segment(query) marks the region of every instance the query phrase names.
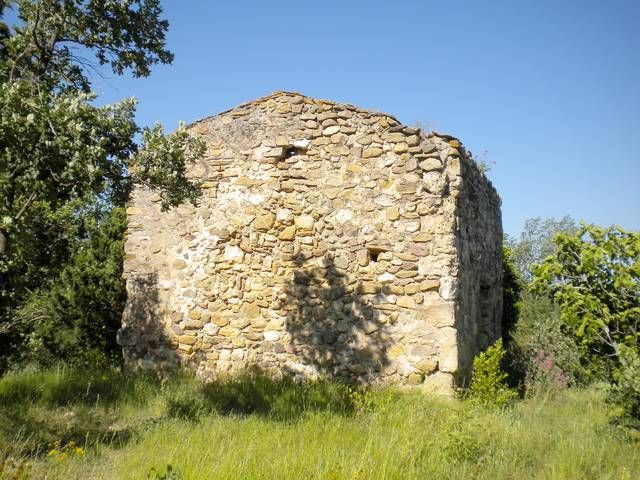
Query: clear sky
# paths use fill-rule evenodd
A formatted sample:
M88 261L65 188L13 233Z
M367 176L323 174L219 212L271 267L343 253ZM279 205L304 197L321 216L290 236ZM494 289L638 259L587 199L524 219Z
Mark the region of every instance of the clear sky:
M570 216L603 225L616 224L628 229L640 230L640 0L403 1L399 0L247 1L163 0L165 14L170 23L168 46L176 54L173 65L156 67L148 79L117 78L96 79L95 88L105 101L113 101L129 95L139 98L138 120L144 125L159 121L172 130L179 119L190 122L278 90L289 90L391 113L405 124L421 124L456 136L478 157L487 159L493 169L488 174L503 199L504 232L518 235L526 218Z

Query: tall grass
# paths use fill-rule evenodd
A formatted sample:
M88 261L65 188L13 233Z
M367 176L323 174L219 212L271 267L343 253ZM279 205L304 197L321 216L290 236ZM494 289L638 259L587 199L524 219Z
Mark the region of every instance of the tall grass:
M93 478L116 479L170 478L189 479L330 479L485 478L489 479L559 478L640 479L640 443L636 433L610 424L603 391L596 390L568 390L554 398L532 398L507 409L491 409L456 400L386 390L370 392L325 382L298 384L286 379L277 382L255 374L205 386L185 375L162 382L152 377L128 377L117 372L79 372L62 369L48 372L13 374L0 380L0 447L8 457L27 459L30 478ZM81 440L87 454L65 458L45 456L52 442L59 439L62 443ZM108 437L111 433L124 431L129 435ZM39 422L36 427L23 423L35 419Z

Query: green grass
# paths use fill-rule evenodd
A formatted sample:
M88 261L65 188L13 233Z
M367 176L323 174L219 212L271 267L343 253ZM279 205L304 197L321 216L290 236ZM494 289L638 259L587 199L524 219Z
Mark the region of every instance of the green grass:
M0 478L120 479L170 478L179 479L367 479L456 478L519 479L524 478L575 479L640 479L640 441L636 432L611 424L603 390L568 390L555 398L530 399L503 410L484 409L466 402L391 391L368 392L332 383L295 384L287 379L275 382L257 374L205 386L185 375L163 382L151 377L127 377L117 372L90 373L60 369L52 371L11 374L0 380ZM75 454L69 442L84 449L84 455ZM20 465L26 470L22 476L10 474Z

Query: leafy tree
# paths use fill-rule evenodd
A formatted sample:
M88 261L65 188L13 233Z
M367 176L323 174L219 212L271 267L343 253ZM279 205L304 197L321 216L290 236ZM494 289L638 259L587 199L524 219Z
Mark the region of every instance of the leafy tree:
M640 346L640 232L629 232L615 226L605 228L584 224L575 235L561 234L556 237L557 251L555 255L547 258L535 271L533 287L539 291L548 292L560 307L562 321L598 355L615 357L619 354L620 346L625 345L635 350Z
M640 232L626 231L616 226L605 228L584 224L575 235L561 234L556 237L557 251L534 270L533 287L538 291L548 293L560 307L560 319L581 342L586 354L586 360L591 363L593 369L601 371L606 378L613 381L615 397L623 406L626 413L637 417L640 411L640 383L636 369L640 356Z
M85 237L84 222L95 206L123 205L134 183L140 183L158 191L165 209L187 200L195 201L199 189L185 178L186 165L203 154L204 144L186 132L182 124L174 134L165 136L161 127L141 128L134 121L135 99L127 99L113 105L97 106L88 73L95 66L81 56L93 54L98 64L107 65L117 74L130 73L137 77L149 75L152 65L172 62L173 55L165 48L165 36L168 26L158 0L99 1L95 0L0 0L0 19L12 7L19 21L13 26L0 21L0 322L6 331L14 321L14 310L33 292L57 277L72 257L78 240ZM0 349L6 352L6 337L0 337Z
M11 81L19 79L26 80L34 84L48 84L58 89L90 90L90 83L85 71L90 64L76 53L80 47L93 52L100 65L108 64L117 75L129 71L136 77L149 76L152 65L160 63L169 64L173 59L173 54L165 48L165 35L168 28L168 20L161 19L162 11L158 0L124 0L120 1L76 0L1 0L0 5L0 14L4 14L7 7L15 7L20 23L10 28L4 25L6 33L3 44L6 63L3 69L3 76Z
M559 233L575 233L578 229L578 224L569 216L565 216L557 220L553 218L543 219L539 217L526 220L523 231L518 240L510 237L505 237L505 243L510 250L510 258L519 278L526 284L531 282L533 275L533 265L540 263L547 257L554 254L556 246L553 239Z

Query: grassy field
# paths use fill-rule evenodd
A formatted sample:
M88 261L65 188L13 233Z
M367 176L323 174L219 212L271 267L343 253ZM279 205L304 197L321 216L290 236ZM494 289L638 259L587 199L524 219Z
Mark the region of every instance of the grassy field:
M260 376L204 386L185 376L162 382L149 377L127 378L117 372L91 373L59 369L50 371L12 374L0 379L0 478L121 479L393 479L458 478L517 479L528 478L571 479L640 479L640 439L637 432L611 424L603 390L569 390L556 397L529 399L504 410L483 409L462 401L389 391L368 392L328 383L300 385L286 381L272 382Z

